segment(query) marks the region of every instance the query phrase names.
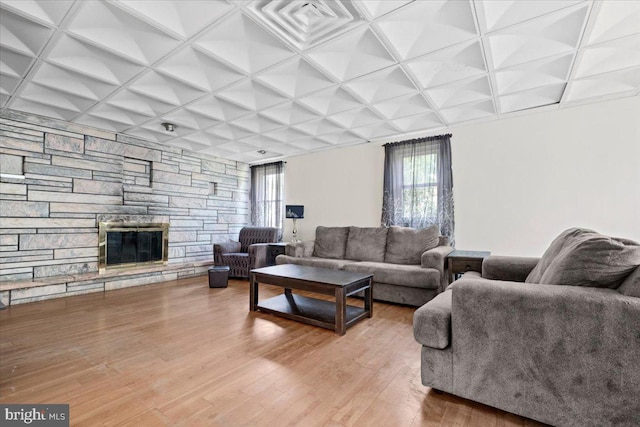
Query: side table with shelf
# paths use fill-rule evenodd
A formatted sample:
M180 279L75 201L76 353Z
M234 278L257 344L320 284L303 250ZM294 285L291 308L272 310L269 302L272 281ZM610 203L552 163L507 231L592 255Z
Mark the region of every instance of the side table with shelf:
M278 255L285 254L285 250L287 243L285 242L280 242L276 243L269 243L267 250L267 266L271 266L276 265L275 259Z
M492 253L487 251L477 251L455 250L447 256L449 280L450 284L460 275L468 271L482 272L482 264L484 259Z

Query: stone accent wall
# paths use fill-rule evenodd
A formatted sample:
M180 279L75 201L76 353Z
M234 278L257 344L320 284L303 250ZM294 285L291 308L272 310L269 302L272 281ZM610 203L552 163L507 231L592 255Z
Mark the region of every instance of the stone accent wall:
M39 279L54 276L90 273L98 271L98 219L148 215L169 219L169 264L213 262L212 244L237 239L239 229L248 222L249 204L248 200L249 168L247 164L215 158L184 150L83 126L15 111L8 110L0 114L0 281Z

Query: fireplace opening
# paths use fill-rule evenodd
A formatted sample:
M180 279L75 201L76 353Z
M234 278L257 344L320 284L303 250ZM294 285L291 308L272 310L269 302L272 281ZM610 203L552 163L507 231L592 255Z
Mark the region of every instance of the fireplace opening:
M99 226L99 251L100 255L99 266L101 272L113 268L130 268L144 265L161 264L168 262L168 224L162 223L145 223L101 222Z

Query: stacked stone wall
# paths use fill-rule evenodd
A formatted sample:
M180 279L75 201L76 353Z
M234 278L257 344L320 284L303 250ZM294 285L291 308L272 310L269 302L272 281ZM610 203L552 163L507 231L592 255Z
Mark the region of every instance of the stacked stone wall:
M181 149L75 124L8 110L0 114L0 282L34 280L53 276L86 274L98 271L98 224L99 220L149 216L169 221L169 264L212 262L212 243L237 239L239 229L248 222L249 204L248 200L249 168L247 164L207 156Z

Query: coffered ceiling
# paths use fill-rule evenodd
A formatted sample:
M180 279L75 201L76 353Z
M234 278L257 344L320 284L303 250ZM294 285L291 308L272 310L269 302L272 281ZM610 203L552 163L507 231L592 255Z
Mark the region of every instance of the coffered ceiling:
M465 123L640 94L640 1L506 0L489 1L473 0L364 0L342 1L320 0L249 0L245 1L165 0L72 1L0 0L0 107L71 121L234 160L254 163L306 152L378 140L432 133ZM163 130L163 121L177 125L174 133Z

